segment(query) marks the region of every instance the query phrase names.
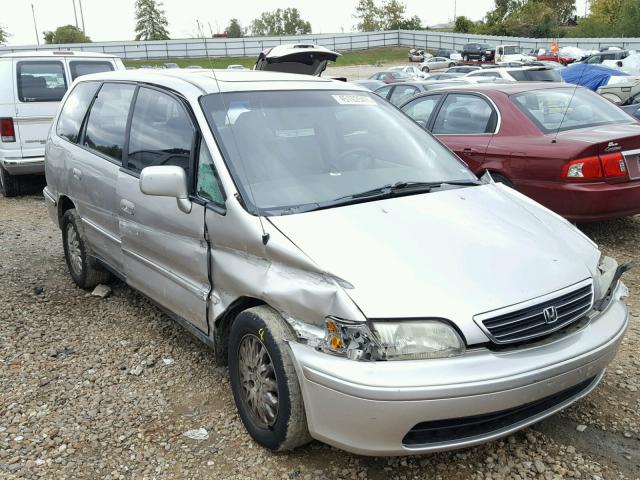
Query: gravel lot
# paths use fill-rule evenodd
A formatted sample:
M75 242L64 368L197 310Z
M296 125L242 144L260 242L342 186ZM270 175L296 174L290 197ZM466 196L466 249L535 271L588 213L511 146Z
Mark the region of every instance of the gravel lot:
M506 439L468 450L408 458L372 458L353 456L316 442L290 454L275 454L257 447L245 432L235 410L225 368L216 367L210 353L141 296L120 283L112 284L113 294L105 299L92 297L72 284L64 262L59 231L49 222L42 197L30 196L17 199L0 198L0 437L0 478L99 478L104 479L155 478L410 479L640 478L640 359L637 354L640 343L640 267L625 278L631 292L629 302L633 316L626 340L603 383L592 395L561 414ZM602 245L605 252L623 260L637 258L640 241L640 217L585 226L584 231ZM203 427L210 433L207 440L193 440L183 435L186 431Z

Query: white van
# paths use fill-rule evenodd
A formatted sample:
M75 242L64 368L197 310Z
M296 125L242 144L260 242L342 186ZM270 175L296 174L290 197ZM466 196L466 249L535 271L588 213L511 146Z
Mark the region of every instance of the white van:
M0 55L0 193L8 197L20 194L21 188L20 174L44 174L44 150L49 128L58 108L60 101L71 84L77 77L91 73L125 69L122 62L117 56L88 52L58 51L31 51Z

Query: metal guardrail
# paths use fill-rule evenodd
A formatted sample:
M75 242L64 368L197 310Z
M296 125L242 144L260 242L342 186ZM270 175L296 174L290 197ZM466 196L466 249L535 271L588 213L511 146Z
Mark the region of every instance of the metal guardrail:
M541 39L476 35L427 30L423 31L395 30L391 31L321 34L295 36L192 39L159 41L98 42L82 44L9 46L0 47L0 53L14 53L24 51L52 51L69 50L112 54L128 60L157 60L175 58L207 58L257 56L263 49L289 43L313 43L338 51L347 51L385 47L413 47L427 49L449 48L460 49L465 43L478 42L493 44L515 44L527 50L537 48L548 48L553 39ZM640 38L563 38L558 40L559 46L576 46L586 50L599 49L605 46L617 46L628 49L640 49Z

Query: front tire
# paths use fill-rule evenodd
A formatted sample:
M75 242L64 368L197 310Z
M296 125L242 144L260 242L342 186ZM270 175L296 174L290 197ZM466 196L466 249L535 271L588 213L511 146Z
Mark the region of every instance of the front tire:
M6 197L14 197L20 195L21 191L21 179L17 176L11 175L6 171L2 165L0 165L0 194Z
M490 172L490 174L493 179L495 183L500 183L513 189L516 189L515 186L511 180L510 180L505 176L498 173Z
M486 55L482 55L480 59L482 63L483 62L486 62L487 60L487 59Z
M452 62L448 64L448 68L452 68L456 66L456 64Z
M104 270L98 265L85 236L80 216L75 209L70 209L65 212L61 222L63 245L66 262L71 276L74 281L80 288L89 289L94 287L99 284L108 282L111 278L110 273Z
M425 66L422 68L422 72L427 73L431 72L430 71L429 67Z
M267 306L258 306L240 313L232 324L229 340L228 364L232 391L239 414L248 432L257 443L266 448L278 451L291 450L310 441L302 395L288 342L296 339L279 314Z

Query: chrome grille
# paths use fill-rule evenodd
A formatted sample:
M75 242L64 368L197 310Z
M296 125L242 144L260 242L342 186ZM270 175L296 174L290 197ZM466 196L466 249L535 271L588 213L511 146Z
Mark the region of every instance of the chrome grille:
M530 306L497 316L489 317L482 315L481 325L494 343L499 344L506 344L525 341L546 335L558 330L578 320L590 311L593 305L593 293L592 284L581 287L552 299Z

